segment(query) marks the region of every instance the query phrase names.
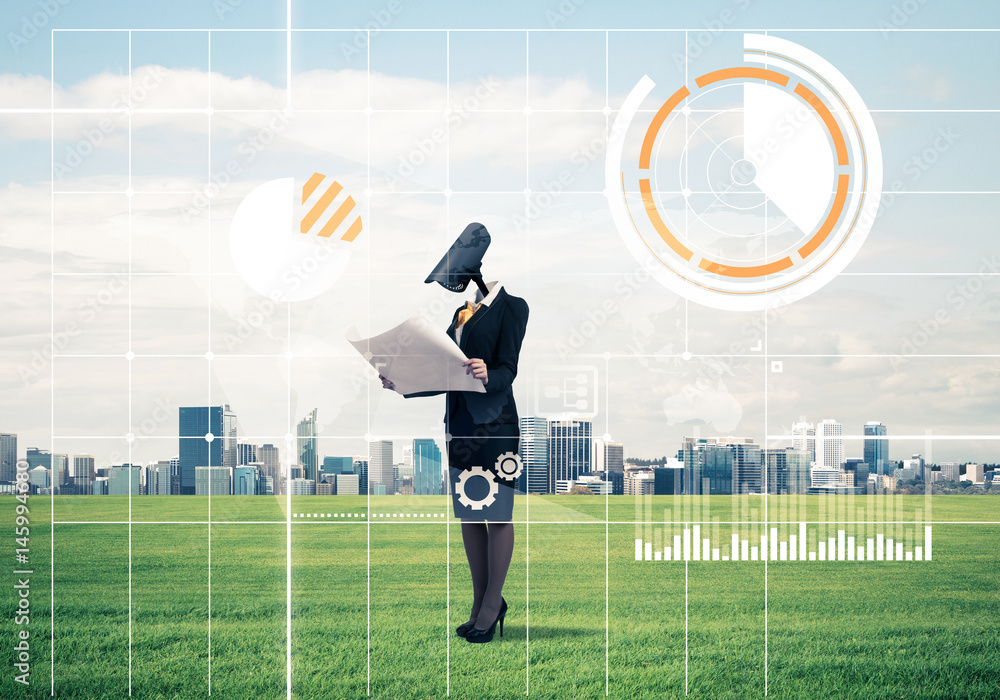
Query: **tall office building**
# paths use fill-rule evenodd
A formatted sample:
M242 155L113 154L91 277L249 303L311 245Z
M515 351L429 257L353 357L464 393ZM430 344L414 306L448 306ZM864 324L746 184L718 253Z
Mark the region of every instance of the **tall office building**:
M566 417L548 420L548 478L547 493L555 493L555 481L560 480L577 480L578 476L592 471L592 421Z
M792 425L792 449L799 451L807 451L811 462L816 460L816 449L815 428L812 423L802 422L797 422Z
M882 422L870 421L864 425L864 432L865 438L863 452L864 461L874 474L885 475L888 450L888 441L884 439L878 439L878 436L887 436L887 428Z
M902 468L907 469L912 469L915 476L913 478L921 480L929 480L925 473L926 466L924 458L919 454L913 454L911 458L907 460L903 460Z
M236 467L233 471L233 495L257 495L258 491L258 469L253 466L246 465Z
M376 486L381 485L384 489L384 493L391 495L394 491L394 471L393 444L391 440L369 441L368 480L369 493L374 494L378 493Z
M69 482L69 458L67 454L61 453L55 453L52 457L52 470L53 486L61 486Z
M281 474L280 455L279 448L271 444L264 444L258 448L258 460L264 467L264 474L271 477L277 481Z
M91 455L74 455L73 460L73 480L75 487L76 494L81 495L89 495L93 493L93 487L96 476L95 463L95 457Z
M816 445L816 465L823 468L840 469L843 462L843 452L842 425L832 419L825 419L817 426Z
M654 476L654 495L679 495L683 493L683 476L684 470L683 466L674 464L660 467L655 467L652 469Z
M50 451L40 449L33 447L29 447L26 451L26 459L29 470L36 468L34 467L42 466L51 471L52 467L52 456Z
M960 464L957 462L943 462L940 464L941 480L945 481L958 482L960 478Z
M232 495L232 476L233 468L222 466L197 466L196 470L196 495Z
M354 473L358 475L358 486L360 495L364 495L368 494L368 472L369 464L368 460L355 459L353 465Z
M236 415L227 404L211 407L179 407L179 457L180 493L184 495L196 495L196 467L221 467L232 468L237 466L237 448Z
M341 473L336 475L336 489L337 495L359 495L359 475L351 473Z
M0 482L16 482L17 447L17 435L8 433L0 433Z
M318 461L316 430L317 409L315 408L297 424L297 455L298 463L303 467L304 478L318 483L319 479L318 470Z
M518 479L516 487L518 491L529 493L549 493L549 479L548 448L549 442L547 420L540 417L528 416L520 418L520 432L519 453L522 463L522 476Z
M678 458L683 462L682 483L683 493L690 495L729 494L738 493L738 479L736 451L731 444L718 444L721 439L685 437ZM744 460L748 450L744 449ZM759 457L759 445L756 450Z
M853 458L849 458L845 460L843 467L843 472L852 476L853 485L857 487L867 488L869 473L872 471L870 465L865 462L864 459Z
M413 474L413 494L418 495L439 495L442 476L442 454L435 440L431 439L415 439L412 446Z
M172 474L171 465L172 460L162 460L146 466L146 495L171 495L171 478Z
M766 451L767 476L767 493L774 495L783 494L806 494L811 484L810 470L811 456L807 450L797 450L793 448L771 449Z
M138 465L126 464L110 467L107 471L107 495L128 495L137 496L141 494L141 486L140 482L141 474L141 467Z
M593 463L592 467L594 472L609 472L624 473L623 444L598 438L594 442L594 448Z
M28 471L29 481L33 492L37 493L42 489L49 489L51 486L51 471L44 466L40 465L33 468Z
M761 493L764 481L763 476L763 461L761 447L750 438L728 437L715 440L717 445L729 447L733 453L733 493Z
M258 461L257 451L259 447L255 444L249 443L239 443L237 446L238 453L237 466L247 465Z
M344 474L353 472L353 458L344 456L326 456L323 459L322 473L328 475Z

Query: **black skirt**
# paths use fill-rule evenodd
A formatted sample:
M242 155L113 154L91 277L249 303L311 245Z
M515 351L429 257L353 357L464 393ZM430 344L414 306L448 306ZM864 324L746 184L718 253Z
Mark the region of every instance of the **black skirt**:
M497 467L499 459L508 453L517 455L519 447L519 426L515 423L497 423L475 424L470 413L462 406L455 416L448 416L446 440L449 465L449 472L454 514L457 519L483 521L511 521L515 489L515 482L501 477Z

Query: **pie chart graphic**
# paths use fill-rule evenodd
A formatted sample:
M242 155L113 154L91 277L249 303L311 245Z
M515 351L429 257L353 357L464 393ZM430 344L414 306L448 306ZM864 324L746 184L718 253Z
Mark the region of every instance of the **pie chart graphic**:
M875 124L856 89L829 62L798 44L770 35L745 34L743 64L702 73L681 86L670 86L669 96L650 111L643 106L657 85L647 74L631 89L609 133L606 167L606 192L615 226L629 250L660 283L686 298L709 307L731 310L766 309L789 304L818 290L844 269L862 247L877 213L882 186L882 155Z
M230 249L235 267L242 278L254 291L275 301L297 302L315 298L331 288L347 267L363 226L357 203L338 181L321 173L314 173L304 181L289 177L267 181L254 188L239 205L230 226Z

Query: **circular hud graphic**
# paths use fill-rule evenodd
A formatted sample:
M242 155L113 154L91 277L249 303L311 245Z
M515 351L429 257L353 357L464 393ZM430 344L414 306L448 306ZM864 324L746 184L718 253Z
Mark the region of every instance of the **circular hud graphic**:
M641 111L657 85L647 74L629 93L611 130L606 164L607 194L615 225L630 250L663 285L691 300L714 308L740 310L771 308L798 300L822 287L845 267L863 245L878 208L882 184L882 152L873 121L858 93L831 64L797 44L771 36L747 34L744 38L744 65L709 71L675 90L652 110Z

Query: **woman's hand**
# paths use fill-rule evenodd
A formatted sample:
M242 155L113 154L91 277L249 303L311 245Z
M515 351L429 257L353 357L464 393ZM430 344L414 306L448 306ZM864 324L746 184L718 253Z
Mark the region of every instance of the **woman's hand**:
M380 374L379 373L379 377L382 382L382 386L386 389L395 390L395 386L393 382L387 378Z
M488 385L488 375L487 368L484 361L478 358L471 358L463 362L463 366L466 366L466 374L472 373L474 377L475 377L483 381L484 386Z

